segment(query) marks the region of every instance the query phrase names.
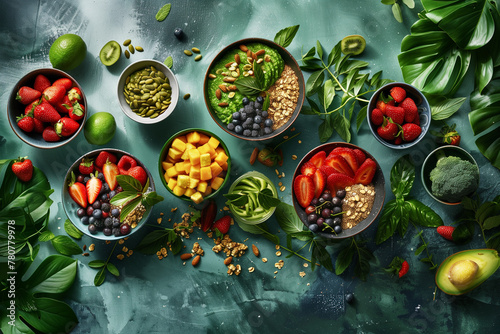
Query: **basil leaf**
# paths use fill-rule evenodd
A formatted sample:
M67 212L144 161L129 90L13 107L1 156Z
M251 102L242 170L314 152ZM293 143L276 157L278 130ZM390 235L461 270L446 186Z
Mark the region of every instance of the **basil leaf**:
M319 112L315 110L309 106L305 105L303 105L300 113L304 115L319 115Z
M335 267L335 273L336 275L340 275L349 267L352 262L353 257L355 253L355 248L353 243L352 243L347 247L343 248L339 253L336 260Z
M404 155L396 161L391 170L390 178L391 184L391 189L396 198L404 198L408 196L412 188L414 182L415 176L415 168L413 164L410 159L410 155Z
M324 69L320 70L312 73L308 79L306 83L306 96L310 96L314 94L319 88L322 84L324 80Z
M106 265L105 261L99 260L93 260L88 263L88 266L92 268L101 268L105 266Z
M318 132L319 138L322 143L326 142L332 135L334 130L333 123L333 119L332 114L325 114L325 119L322 124L319 125Z
M465 243L471 241L473 237L475 229L475 225L473 221L468 221L457 225L452 234L453 241L457 243Z
M323 267L329 271L333 272L334 270L332 260L330 255L324 246L319 245L317 242L313 242L312 252L314 255L314 257Z
M115 276L118 277L120 274L118 270L115 265L109 262L106 267L109 272Z
M45 242L53 239L56 236L50 231L45 231L41 233L38 238L38 241L43 242Z
M384 208L379 221L375 238L376 244L380 244L388 239L393 236L393 235L396 230L399 223L399 217L395 217L395 212L398 205L395 199L393 199L385 204Z
M249 77L241 77L234 82L234 83L240 92L241 94L246 95L252 96L258 94L262 91L260 83L259 83L255 77L247 76Z
M326 80L323 86L323 89L319 91L322 92L320 99L324 109L327 110L333 101L333 100L335 96L335 86L336 86L333 80L329 79L327 80Z
M365 105L365 106L361 108L357 115L356 122L357 133L359 130L367 117L367 105Z
M169 68L172 68L173 64L173 58L170 56L169 56L164 60L164 64Z
M409 224L409 212L406 210L404 201L401 199L396 199L397 206L396 206L394 214L397 217L399 217L399 222L397 228L399 234L402 238L405 235Z
M155 16L156 20L160 22L166 19L170 12L171 8L171 4L169 3L167 4L166 4L160 8Z
M124 205L139 196L137 192L126 191L122 191L111 198L110 203L117 206L121 206Z
M320 42L318 41L320 40L317 40L316 45L316 51L318 55L318 57L321 61L323 58L323 48Z
M65 292L73 283L76 276L77 260L61 255L51 255L44 260L38 267L26 282L26 288L32 292L46 293L55 294Z
M70 256L73 255L77 255L82 253L82 249L70 238L67 236L63 235L59 235L50 240L54 248L61 254Z
M227 198L228 200L229 201L225 203L229 203L236 206L242 206L248 203L249 198L248 195L242 194L238 194L234 193L236 194L224 194L223 196Z
M431 95L427 94L426 97L428 101L431 108L431 114L432 120L443 120L448 118L452 116L455 112L459 110L462 105L466 100L466 97L454 98L447 98L443 96Z
M281 46L285 48L289 46L293 40L300 26L301 25L294 25L296 26L291 26L280 30L275 36L274 38L274 42Z
M161 248L166 246L168 241L169 231L168 229L163 229L157 230L151 232L144 237L139 243L136 247L135 250L148 255L154 254Z
M170 246L171 246L171 250L173 254L174 255L178 254L182 249L183 247L183 243L179 236L174 240L173 240Z
M119 185L122 187L124 192L135 192L137 193L142 192L142 186L140 182L136 179L128 175L117 175L116 177Z
M307 100L311 108L315 115L316 114L321 114L319 106L316 103L316 102L308 97L306 97Z
M414 253L414 255L418 256L419 255L427 248L427 245L425 244L423 245L422 245L418 248L417 249Z
M67 234L76 239L82 239L80 238L84 235L83 234L79 229L74 226L72 222L68 219L67 218L64 224L64 228Z
M151 207L160 202L164 200L165 199L161 196L160 196L155 192L150 192L144 195L144 201L142 202L145 202L147 207L148 206Z
M94 284L95 286L99 286L103 284L105 280L106 276L106 274L105 267L102 267L96 274L94 278Z
M402 1L408 8L413 9L415 6L414 0L402 0Z
M277 198L275 198L272 194L270 195L264 193L264 191L258 193L258 199L261 204L266 211L272 207L276 207L277 206L282 202ZM269 189L265 189L263 190L267 190Z
M310 240L313 232L304 231L304 225L297 215L294 209L291 205L281 202L276 208L275 213L276 219L278 223L281 228L286 234L296 238L302 241ZM303 234L302 232L307 232Z
M409 219L414 223L421 226L426 227L437 227L443 225L443 222L441 218L434 210L415 199L412 199L405 201L405 208L409 214Z
M492 229L496 227L500 226L500 215L495 215L497 216L493 216L486 218L483 224L483 228L486 230Z
M339 41L332 49L328 57L328 67L332 66L335 63L340 59L341 55L341 42Z
M332 123L335 130L340 136L343 140L349 143L351 139L350 124L350 120L346 118L347 117L337 112L333 114L332 113L333 117Z

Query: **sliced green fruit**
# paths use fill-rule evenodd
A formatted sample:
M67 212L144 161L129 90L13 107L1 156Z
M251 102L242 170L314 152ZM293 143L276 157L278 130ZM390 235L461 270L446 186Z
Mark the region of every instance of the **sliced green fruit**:
M106 66L110 66L117 62L119 59L121 55L121 47L119 43L113 40L105 44L101 50L99 56L102 63Z
M350 35L345 37L344 37L341 42L341 50L343 54L348 55L358 55L362 53L365 49L366 45L366 42L364 38L360 35Z
M480 285L494 273L500 266L500 258L497 251L493 249L475 249L458 252L445 259L436 272L435 280L437 287L447 294L454 295L460 295L468 292Z

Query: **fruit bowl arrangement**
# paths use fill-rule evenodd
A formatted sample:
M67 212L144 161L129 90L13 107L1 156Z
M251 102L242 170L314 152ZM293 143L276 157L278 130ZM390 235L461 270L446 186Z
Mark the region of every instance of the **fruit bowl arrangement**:
M299 163L294 173L292 190L294 207L301 221L312 231L322 237L336 239L351 237L361 232L370 226L382 210L385 198L385 181L383 173L375 158L366 151L355 145L342 142L333 142L321 145L308 152Z
M284 48L269 40L257 38L248 38L231 43L218 53L211 63L207 70L204 81L204 93L205 103L212 118L226 132L238 138L253 141L267 140L278 135L287 129L295 120L300 112L304 99L305 86L303 76L299 66L290 53Z
M86 120L86 99L81 87L74 78L61 70L50 68L44 68L29 72L18 81L11 92L7 105L9 122L12 129L21 140L34 147L48 149L59 147L73 140L83 128Z
M203 129L193 128L180 131L169 138L162 148L159 159L158 166L158 170L163 184L171 194L181 199L199 204L205 200L216 196L226 183L229 177L231 165L230 155L227 147L223 141L213 133Z
M172 71L164 63L151 59L146 59L137 61L131 64L124 69L119 78L117 88L117 94L120 106L125 115L138 123L147 124L152 124L160 122L167 118L174 110L178 101L179 91L178 81Z
M62 199L63 207L69 219L79 230L90 237L102 240L117 240L128 236L137 231L148 219L152 206L163 198L156 195L154 182L150 173L143 163L129 153L118 149L106 148L92 151L77 159L68 170L62 190ZM150 205L142 201L146 196Z
M429 129L431 118L431 111L430 106L426 98L418 89L411 85L399 82L394 82L383 86L376 91L370 99L368 106L368 123L371 131L374 136L379 142L388 147L396 149L406 149L418 143L425 135Z

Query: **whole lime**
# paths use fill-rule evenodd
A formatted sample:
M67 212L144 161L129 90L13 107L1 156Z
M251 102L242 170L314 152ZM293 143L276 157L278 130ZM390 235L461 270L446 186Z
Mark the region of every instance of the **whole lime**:
M80 36L73 34L64 34L54 41L49 51L49 58L53 67L64 71L72 70L81 64L85 57L87 52L87 46Z
M87 140L90 144L97 145L103 145L109 142L114 136L116 129L116 124L115 119L113 115L107 112L97 112L89 117L86 122L84 129L84 135Z

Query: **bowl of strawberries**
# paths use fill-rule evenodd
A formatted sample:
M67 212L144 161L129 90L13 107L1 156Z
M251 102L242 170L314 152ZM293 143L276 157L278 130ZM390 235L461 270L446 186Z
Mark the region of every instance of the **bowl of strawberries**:
M367 110L368 124L373 135L379 142L388 147L395 149L405 149L415 145L424 137L429 128L431 120L431 110L428 102L424 95L414 86L400 82L394 82L383 86L376 91L370 99Z
M299 163L294 173L292 189L293 204L297 214L306 227L311 231L322 237L332 239L341 239L354 236L369 227L375 220L381 212L385 198L385 179L380 166L374 157L363 149L355 145L343 142L332 142L318 146L306 154Z
M50 68L44 68L30 71L18 81L11 92L8 102L8 117L11 128L21 140L34 147L47 149L59 147L69 142L77 136L83 128L86 118L86 99L81 87L74 78L61 70Z
M163 199L156 194L153 179L149 171L142 162L132 155L124 151L110 148L105 148L92 151L77 159L69 169L65 177L62 192L62 199L63 207L70 221L83 233L93 238L104 240L117 240L129 236L140 228L147 221L153 205Z

